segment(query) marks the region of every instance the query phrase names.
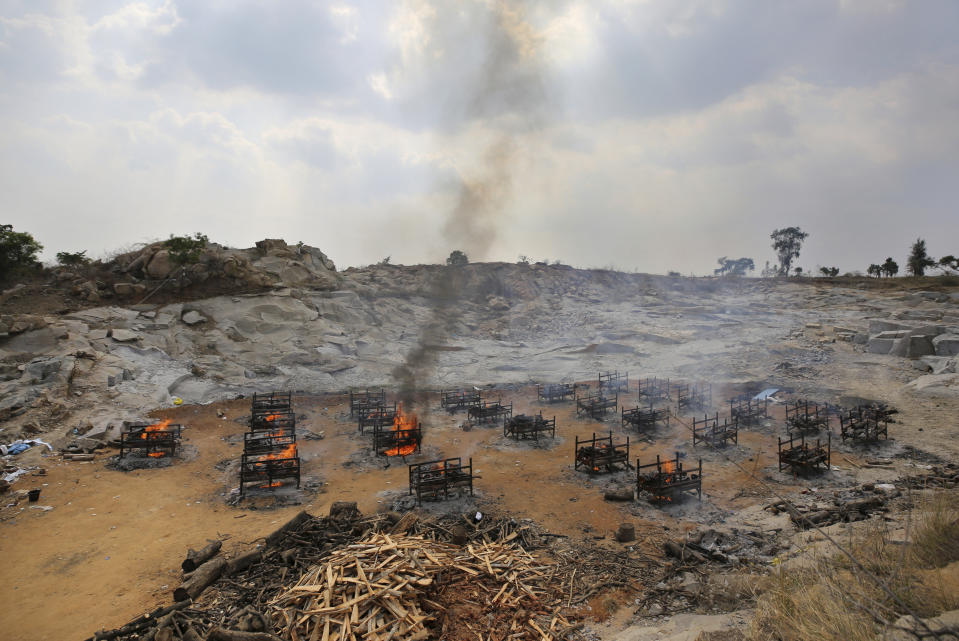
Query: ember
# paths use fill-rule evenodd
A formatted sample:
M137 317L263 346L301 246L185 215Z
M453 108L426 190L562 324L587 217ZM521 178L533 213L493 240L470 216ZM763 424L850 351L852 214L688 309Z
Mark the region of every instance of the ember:
M451 458L449 459L432 461L409 465L409 495L415 495L418 503L425 498L434 500L445 499L449 497L450 490L458 488L469 488L469 494L473 495L473 482L472 459L464 465L461 458Z
M613 443L612 431L607 437L597 437L594 432L590 440L581 440L576 435L574 455L574 469L578 470L583 468L590 474L598 473L602 471L611 472L615 471L616 467L621 464L630 467L629 458L629 438L623 443Z
M677 452L675 460L662 460L658 454L655 463L641 465L640 460L636 460L637 478L637 493L646 493L649 497L650 502L660 504L673 502L677 495L687 492L695 492L700 501L702 496L702 459L699 460L698 467L691 470L685 470Z
M250 431L244 434L244 450L241 461L239 494L244 495L247 484L255 483L258 489L273 489L284 486L283 479L296 479L296 487L300 486L300 461L296 442L295 419L292 403L292 392L274 392L267 395L254 394L251 408Z

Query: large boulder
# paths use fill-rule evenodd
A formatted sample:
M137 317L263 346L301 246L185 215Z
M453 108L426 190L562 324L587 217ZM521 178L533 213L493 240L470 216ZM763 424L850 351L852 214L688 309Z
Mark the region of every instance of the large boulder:
M115 283L113 286L114 291L117 295L126 297L131 296L143 296L146 292L146 286L139 283L130 283L123 282L119 283Z
M265 239L254 243L262 255L271 255L287 257L293 257L294 253L284 240L280 239Z
M932 341L936 355L941 356L950 356L959 355L959 334L941 334L935 337Z
M168 278L176 267L171 259L168 251L164 249L156 252L152 257L146 267L146 271L147 275L153 278L159 279Z

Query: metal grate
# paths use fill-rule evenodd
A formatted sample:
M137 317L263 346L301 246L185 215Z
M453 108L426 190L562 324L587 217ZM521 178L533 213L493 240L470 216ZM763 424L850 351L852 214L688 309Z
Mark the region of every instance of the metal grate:
M443 460L438 460L409 465L409 495L415 495L418 503L425 499L430 500L448 499L452 489L467 488L471 496L473 492L473 470L471 457L467 464L463 464L461 458L450 458Z
M606 437L598 437L593 433L592 438L580 440L578 435L575 440L574 459L574 470L584 469L590 474L599 473L603 471L614 472L620 464L631 468L629 461L629 437L623 442L614 444L612 432Z
M538 415L529 415L521 414L511 418L504 423L504 436L511 437L517 440L533 439L538 440L541 436L546 436L555 437L556 418L545 419L540 412Z

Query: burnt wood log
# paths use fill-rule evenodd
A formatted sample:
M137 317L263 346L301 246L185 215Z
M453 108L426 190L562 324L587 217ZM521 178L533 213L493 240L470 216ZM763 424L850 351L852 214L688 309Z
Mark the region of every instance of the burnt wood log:
M213 583L222 575L228 564L225 558L221 557L217 557L208 561L196 569L190 577L181 585L174 590L173 595L175 601L194 600L210 585Z
M259 550L253 550L237 557L229 561L225 574L229 576L236 574L242 571L261 560L262 556L262 552Z
M197 551L191 548L188 552L186 558L181 565L184 572L193 572L201 565L214 556L219 552L222 546L222 541L214 541Z
M274 634L263 632L245 632L220 628L213 628L207 637L207 641L282 641L282 639Z
M634 498L634 494L632 489L611 489L604 492L604 499L610 501L632 501Z
M311 515L307 511L302 511L282 526L266 537L266 543L268 547L274 545L287 533L296 530L297 528L311 519Z
M676 543L676 542L667 540L664 544L664 548L666 553L684 562L688 560L693 560L700 563L705 562L708 558L696 551L691 549L687 546Z
M157 619L173 611L182 609L190 605L190 600L182 600L164 608L160 608L151 613L143 615L119 628L109 631L99 631L85 641L109 641L121 636L127 636L133 633L141 631L147 627L155 626Z

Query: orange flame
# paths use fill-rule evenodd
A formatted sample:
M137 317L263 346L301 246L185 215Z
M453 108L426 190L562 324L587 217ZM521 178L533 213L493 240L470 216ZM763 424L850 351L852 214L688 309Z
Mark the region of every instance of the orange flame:
M662 473L668 474L672 474L676 469L675 464L672 460L667 460L662 462Z
M394 418L392 429L393 432L401 431L413 430L417 429L418 425L417 415L412 413L408 414L403 412L402 403L398 405L396 414ZM416 443L408 445L395 447L390 449L384 453L388 456L405 456L416 452Z
M149 425L144 428L140 438L143 440L149 440L156 437L150 433L152 433L165 430L171 423L171 419L165 419L157 423Z
M165 456L165 453L161 452L152 452L147 455L150 457L156 458L160 458Z
M272 488L279 487L283 485L283 481L274 481L271 483L267 483L260 486L258 486L262 489L267 489Z
M269 422L272 422L282 417L282 415L280 414L269 414L264 417L264 421L265 420Z
M285 459L293 458L297 456L297 448L296 443L292 443L282 450L278 452L268 453L257 457L257 461L261 461Z

